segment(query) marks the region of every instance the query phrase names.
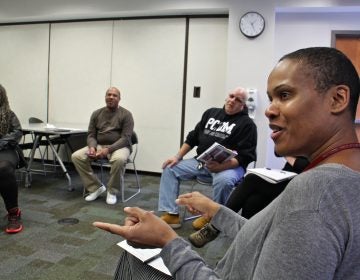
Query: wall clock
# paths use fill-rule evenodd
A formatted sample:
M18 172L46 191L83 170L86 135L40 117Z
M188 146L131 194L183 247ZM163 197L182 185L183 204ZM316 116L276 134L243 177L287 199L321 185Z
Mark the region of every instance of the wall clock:
M264 31L265 27L265 20L263 16L259 13L258 12L250 11L241 16L239 24L240 31L247 37L249 38L253 38L257 37Z

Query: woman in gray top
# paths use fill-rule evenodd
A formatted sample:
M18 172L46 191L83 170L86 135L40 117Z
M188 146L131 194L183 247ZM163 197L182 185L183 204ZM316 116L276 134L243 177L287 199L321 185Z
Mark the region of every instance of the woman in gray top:
M299 50L283 56L268 77L268 95L270 103L265 113L268 118L276 153L283 156L304 156L311 160L307 170L291 181L283 193L268 206L249 220L244 219L232 211L217 204L199 193L183 194L177 200L178 205L186 205L192 212L199 212L211 219L214 226L235 239L223 258L214 270L208 267L200 256L191 249L190 245L153 214L138 208L128 207L124 209L128 216L124 226L95 222L95 226L120 235L131 241L163 248L160 254L172 274L177 279L360 279L360 146L355 132L354 121L360 90L359 77L353 65L345 55L333 48L317 47ZM136 278L133 270L129 269L125 272ZM137 269L136 273L146 270Z

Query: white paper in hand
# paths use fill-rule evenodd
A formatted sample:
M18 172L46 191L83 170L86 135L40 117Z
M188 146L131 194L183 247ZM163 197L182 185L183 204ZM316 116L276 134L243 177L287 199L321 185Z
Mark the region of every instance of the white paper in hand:
M161 253L161 248L147 249L135 248L129 245L126 240L124 240L116 244L142 261L143 262L164 273L171 276L171 274L167 267L165 265L162 259L159 255L160 251ZM155 257L154 259L152 258Z
M248 169L246 174L244 175L251 174L255 174L267 181L271 183L275 184L294 177L298 174L297 173L285 171L284 170L265 168L254 168L252 169Z

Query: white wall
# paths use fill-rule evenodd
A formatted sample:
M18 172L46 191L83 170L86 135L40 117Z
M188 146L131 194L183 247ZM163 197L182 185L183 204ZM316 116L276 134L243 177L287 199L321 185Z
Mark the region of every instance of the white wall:
M137 158L137 168L144 171L161 172L162 162L171 154L178 150L181 122L181 105L182 92L183 58L185 43L185 18L176 18L174 19L156 19L115 21L114 28L114 40L112 64L112 85L118 86L122 93L122 99L120 104L132 112L135 124L134 129L137 133L139 140L139 152ZM167 139L174 139L168 142Z
M359 12L351 12L345 13L343 12L331 14L331 20L329 20L329 13L308 13L298 12L300 13L279 12L276 16L275 41L275 56L278 60L283 54L295 49L298 48L313 46L331 46L331 39L330 35L332 30L360 30L360 16ZM296 30L296 34L294 37L294 30Z
M275 51L275 59L277 60L281 58L281 56L296 49L315 46L322 46L331 47L331 32L334 30L360 30L360 12L346 12L332 13L314 12L308 13L292 11L285 11L276 13L275 42L274 41ZM267 157L269 162L274 166L282 165L282 161L278 162L273 159L272 151L273 143L269 139L268 144Z
M36 24L32 25L18 25L6 26L0 29L0 36L1 40L0 49L0 81L7 91L10 105L12 109L16 105L16 113L21 122L27 121L28 117L31 116L46 120L47 114L48 56L49 49L48 38L49 31L48 24ZM19 66L18 60L25 62ZM13 89L9 85L15 85Z
M87 126L91 112L95 110L104 104L105 91L109 85L111 77L112 28L112 21L96 21L92 22L85 22L57 23L51 24L50 48L49 61L49 112L48 119L49 123L69 123L73 122Z
M269 132L267 128L267 121L263 114L268 102L266 95L266 77L279 56L289 51L313 44L330 45L331 30L354 29L359 30L360 5L358 0L311 0L302 1L280 0L225 0L221 1L213 0L179 0L175 1L159 0L133 0L129 1L107 0L100 1L94 0L69 0L65 1L49 0L26 0L18 0L16 1L0 1L0 22L12 22L50 20L131 16L166 15L224 13L229 13L227 71L227 89L232 88L237 85L257 88L259 92L259 101L256 119L259 134L258 145L258 166L275 166L279 164L272 157L272 146L269 140ZM264 15L266 22L266 29L260 37L251 41L240 34L238 27L240 16L250 10L257 10ZM306 31L311 28L311 32Z

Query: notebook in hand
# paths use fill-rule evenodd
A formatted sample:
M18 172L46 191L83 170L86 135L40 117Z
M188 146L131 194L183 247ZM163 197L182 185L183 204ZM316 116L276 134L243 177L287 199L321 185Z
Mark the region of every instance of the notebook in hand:
M220 163L229 160L237 155L237 152L229 149L216 142L200 155L197 158L198 161L205 163L208 161L216 161Z
M294 177L298 174L296 173L282 170L278 169L262 168L255 168L251 169L248 169L246 174L245 175L245 176L252 173L257 175L267 181L271 183L275 184Z

